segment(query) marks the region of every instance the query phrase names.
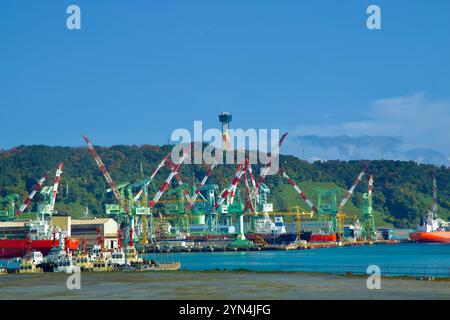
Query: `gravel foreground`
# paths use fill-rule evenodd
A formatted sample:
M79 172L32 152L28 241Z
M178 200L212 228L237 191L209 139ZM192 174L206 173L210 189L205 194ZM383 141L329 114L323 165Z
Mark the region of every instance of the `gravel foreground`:
M382 278L380 290L368 290L366 284L366 277L354 277L335 275L299 273L205 272L181 272L114 273L81 273L81 290L69 290L65 284L70 275L49 273L28 275L8 275L0 276L0 299L109 299L190 299L209 300L222 299L226 300L237 299L274 299L278 300L295 299L342 299L346 300L371 299L450 299L450 281L446 280L427 281L414 279Z

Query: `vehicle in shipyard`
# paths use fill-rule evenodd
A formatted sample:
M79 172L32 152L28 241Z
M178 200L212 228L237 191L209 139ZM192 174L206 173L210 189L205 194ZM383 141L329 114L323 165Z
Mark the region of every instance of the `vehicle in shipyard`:
M445 221L437 217L437 213L438 209L437 202L437 187L436 178L434 175L433 180L433 205L431 210L429 210L427 215L420 218L420 222L416 229L416 231L410 234L410 239L415 242L436 243L450 243L450 231L448 230L449 224Z

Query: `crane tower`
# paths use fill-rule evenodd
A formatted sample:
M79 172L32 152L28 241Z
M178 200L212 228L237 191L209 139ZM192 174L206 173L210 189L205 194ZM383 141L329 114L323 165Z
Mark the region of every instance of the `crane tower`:
M231 124L232 119L232 115L228 112L222 112L219 116L219 121L221 122L222 126L222 137L223 149L226 150L230 150L231 147L229 133L228 134L229 126L230 122Z

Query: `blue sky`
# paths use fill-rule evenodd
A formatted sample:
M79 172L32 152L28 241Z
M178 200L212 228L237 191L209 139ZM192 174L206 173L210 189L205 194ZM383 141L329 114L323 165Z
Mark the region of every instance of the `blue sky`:
M430 148L450 158L450 130L446 127L450 120L450 2L445 0L345 1L270 1L266 0L180 1L91 1L31 1L1 0L0 5L0 115L0 148L6 149L20 144L83 145L81 133L85 132L95 144L163 144L175 128L192 128L194 120L204 120L204 127L218 127L217 114L224 110L233 113L233 128L279 128L290 133L291 143L286 146L288 152L297 154L304 145L296 145L294 137L305 135L332 137L347 135L352 138L364 135L402 138L404 149ZM366 28L366 9L369 4L378 4L382 11L382 30L371 31ZM71 31L66 28L66 7L71 4L80 5L82 15L82 30Z

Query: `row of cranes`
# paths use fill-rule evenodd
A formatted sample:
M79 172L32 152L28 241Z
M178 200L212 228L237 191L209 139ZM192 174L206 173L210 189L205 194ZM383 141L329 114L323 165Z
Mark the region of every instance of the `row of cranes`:
M63 167L63 163L60 162L56 170L55 177L52 185L45 186L44 184L47 180L47 175L42 176L33 187L24 201L17 210L16 206L20 201L19 195L15 194L10 194L0 199L1 208L0 211L0 221L9 221L18 218L29 208L32 201L37 194L41 194L41 201L38 202L37 209L38 216L43 220L52 215L55 211L55 206Z
M189 186L183 180L178 171L189 154L185 152L175 164L170 158L170 153L166 155L150 175L134 183L128 182L116 185L103 162L88 138L83 136L93 157L109 186L108 192L113 193L118 204L106 204L106 213L114 216L118 222L133 230L133 234L142 245L156 241L155 217L159 218L160 235L171 233L165 227L171 224L175 225L178 232L188 234L195 230L190 230L191 225L202 227L196 231L203 234L215 234L223 232L223 226L228 227L227 232L237 234L237 240L245 241L244 215L248 217L248 229L257 233L262 224L267 223L273 227L270 215L288 215L290 212L274 213L272 204L268 202L270 190L264 182L273 163L270 163L262 169L257 181L247 156L244 163L238 164L233 178L227 188L220 191L219 185L206 183L218 164L217 161L210 165L201 181L196 185L192 185L192 191L188 192ZM299 196L310 208L311 212L302 212L297 208L295 213L297 225L297 240L300 240L300 215L314 215L319 219L328 221L332 224L327 232L337 234L340 239L343 235L343 226L345 219L343 208L366 172L367 164L338 205L336 199L337 189L330 190L318 189L318 205L316 206L306 195L299 184L295 183L281 167L277 171L292 186ZM369 191L364 196L364 206L362 211L363 238L375 240L375 229L372 211L372 192L373 180L372 175L369 181ZM170 168L170 174L158 189L153 186L154 177L164 167ZM175 200L160 200L165 191L175 196ZM237 185L243 181L246 196L241 196ZM237 220L237 230L233 230L233 215ZM277 145L281 146L287 134L286 132L281 138ZM155 192L154 196L150 199L150 184ZM174 178L177 186L167 191L172 184Z
M297 240L300 240L300 216L310 216L330 223L328 233L336 234L342 239L345 216L343 209L367 170L366 165L338 205L337 201L338 189L316 189L318 196L317 206L308 197L302 189L301 185L290 178L283 168L278 168L278 173L288 182L310 209L310 212L300 212L298 205L293 212L274 212L273 205L269 201L270 190L264 182L273 163L270 163L262 169L257 180L248 156L243 163L238 164L233 177L227 187L221 191L219 185L207 183L217 165L217 161L208 166L205 174L198 184L189 185L183 182L179 169L189 154L185 153L174 163L169 152L148 177L144 177L135 182L115 183L102 160L87 136L82 135L99 169L110 187L105 191L114 195L118 203L105 205L105 213L115 218L119 225L130 229L134 239L144 246L150 242L156 242L156 223L155 218L159 220L159 234L171 234L166 226L173 225L178 232L186 234L194 233L211 234L224 233L223 226L228 229L224 232L237 234L237 240L246 241L245 232L262 233L266 229L273 229L274 224L269 216L294 215L297 226ZM35 185L22 205L16 211L16 205L19 201L18 195L9 195L0 199L0 220L10 220L19 217L29 206L35 195L39 192L42 200L37 204L38 214L42 220L52 216L55 211L55 205L64 165L59 162L52 185L45 186L47 175L43 176ZM362 238L375 240L375 227L372 209L372 199L373 177L370 175L368 192L363 195L364 202L361 214ZM164 166L171 172L158 189L154 184L154 178ZM167 192L176 200L165 200L161 197ZM277 143L280 148L286 136L286 132ZM234 230L233 217L236 218L237 226ZM169 190L174 180L177 186ZM243 185L244 192L240 192L239 184ZM191 231L191 226L197 227Z

